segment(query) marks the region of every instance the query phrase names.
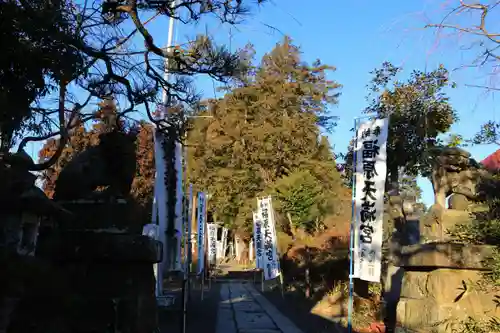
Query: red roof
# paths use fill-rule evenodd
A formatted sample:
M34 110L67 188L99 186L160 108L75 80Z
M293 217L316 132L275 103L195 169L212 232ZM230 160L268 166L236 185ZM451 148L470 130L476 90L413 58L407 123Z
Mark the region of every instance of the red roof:
M482 161L481 162L486 169L490 171L495 171L500 170L500 149L499 149L487 157Z

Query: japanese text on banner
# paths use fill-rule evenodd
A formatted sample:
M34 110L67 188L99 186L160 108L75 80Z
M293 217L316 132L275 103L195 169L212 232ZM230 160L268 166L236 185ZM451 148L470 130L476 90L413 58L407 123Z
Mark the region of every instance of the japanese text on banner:
M263 246L262 223L261 217L260 217L258 212L254 212L253 215L254 230L254 234L255 258L256 268L260 269L264 269L263 258L263 253L264 249Z
M271 197L267 197L262 199L258 199L258 206L259 212L262 222L263 243L264 251L263 255L264 277L266 281L278 277L280 273L276 242L276 235L274 221L274 215L272 209Z
M217 251L217 233L218 225L214 223L209 223L211 224L207 224L208 240L208 245L207 243L208 251L208 261L209 265L216 265Z
M197 267L198 267L197 274L201 274L204 269L205 251L205 224L206 208L205 193L201 192L198 195L198 199L197 222L197 230L198 234L197 236L198 256L198 260Z
M360 124L356 134L355 161L355 205L354 264L354 276L363 280L374 282L380 282L383 232L383 215L386 172L386 147L389 119L376 119Z

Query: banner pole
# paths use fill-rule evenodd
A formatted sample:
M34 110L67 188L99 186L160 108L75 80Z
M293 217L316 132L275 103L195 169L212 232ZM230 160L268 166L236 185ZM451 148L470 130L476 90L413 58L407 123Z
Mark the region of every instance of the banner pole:
M273 217L273 223L274 231L273 229L275 244L275 249L279 267L279 281L281 289L281 293L283 300L284 298L284 279L283 272L281 268L281 264L280 262L281 258L278 243L278 241L276 229L276 219L274 207L272 203L272 195L271 197L271 203L270 207L271 209L271 213Z
M204 297L204 289L205 281L204 277L205 269L203 269L202 273L200 279L201 277L201 301L203 301Z
M261 277L261 290L263 294L264 292L264 270L262 269L258 271L262 272L261 273L260 275Z
M354 125L355 137L353 151L352 188L352 211L351 215L350 236L350 247L349 254L350 252L349 269L349 289L348 310L348 314L347 323L348 333L352 333L352 324L353 306L354 302L353 298L354 290L354 261L355 241L355 229L356 213L355 209L356 201L356 183L357 147L358 128L360 119L359 117L354 119Z

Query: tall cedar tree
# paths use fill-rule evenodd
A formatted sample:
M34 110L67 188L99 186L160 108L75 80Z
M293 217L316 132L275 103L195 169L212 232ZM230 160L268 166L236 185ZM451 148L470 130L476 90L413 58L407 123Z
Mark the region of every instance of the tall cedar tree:
M318 177L322 177L322 184L327 186L333 182L336 174L334 161L326 139L319 140L320 126L329 129L334 125L334 118L330 113L329 106L337 103L340 85L326 78L327 71L335 71L335 68L321 64L319 60L309 65L300 60L300 51L287 36L268 54L263 57L261 63L248 73L243 84L228 91L222 99L210 101L205 112L213 117L212 119L200 118L195 120L188 135L189 153L189 176L198 188L206 190L211 195L210 206L216 218L243 231L248 231L256 196L271 191L275 182L294 173L298 170L306 169Z
M99 134L106 130L114 127L116 123L112 123L117 111L115 102L110 99L106 99L99 105L99 109L95 113L97 121L93 125L91 129L87 129L81 124L73 129L70 141L68 142L56 164L55 164L42 172L43 189L48 196L53 197L55 182L59 173L70 160L77 154L89 147L99 143ZM142 219L141 223L148 223L151 213L151 204L153 196L155 167L154 162L153 126L145 122L141 122L134 126L128 126L123 123L120 123L121 130L137 132L136 148L137 160L137 167L136 176L133 182L131 194L137 201L143 209L141 213ZM58 143L56 139L49 139L39 152L39 157L42 162L50 157L58 147Z

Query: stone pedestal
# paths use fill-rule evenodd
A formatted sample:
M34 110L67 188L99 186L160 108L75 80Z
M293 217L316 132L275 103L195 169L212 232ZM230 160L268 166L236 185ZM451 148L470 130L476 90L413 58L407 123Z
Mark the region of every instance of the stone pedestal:
M441 243L429 243L403 247L399 265L404 268L400 299L396 311L397 322L400 326L413 332L430 333L449 333L457 331L460 322L470 317L477 319L481 319L500 315L500 311L494 302L494 294L489 294L482 292L476 287L476 283L481 277L481 272L489 269L484 266L484 262L493 252L493 248L488 246Z
M494 252L494 247L485 245L475 245L458 243L452 239L448 232L457 225L473 223L473 218L467 210L451 209L445 209L441 206L436 204L420 220L420 243L401 247L399 255L396 259L396 265L403 269L400 298L396 310L396 323L402 328L412 332L424 333L449 333L462 331L460 324L469 318L480 320L500 315L500 308L497 308L494 299L495 294L480 290L477 285L477 281L482 277L482 273L489 270L487 262ZM460 196L454 199L454 207L458 207Z
M76 332L102 332L110 330L128 333L153 332L158 328L153 265L160 260L161 248L159 242L135 232L137 222L132 214L133 204L116 202L81 202L63 203L64 207L74 213L75 218L70 221L58 221L58 227L40 239L37 256L50 263L51 267L47 271L57 277L61 281L50 280L50 288L44 283L32 287L21 300L7 333L41 332L54 329L51 325L58 325L56 330ZM40 280L49 280L46 276L40 276Z

